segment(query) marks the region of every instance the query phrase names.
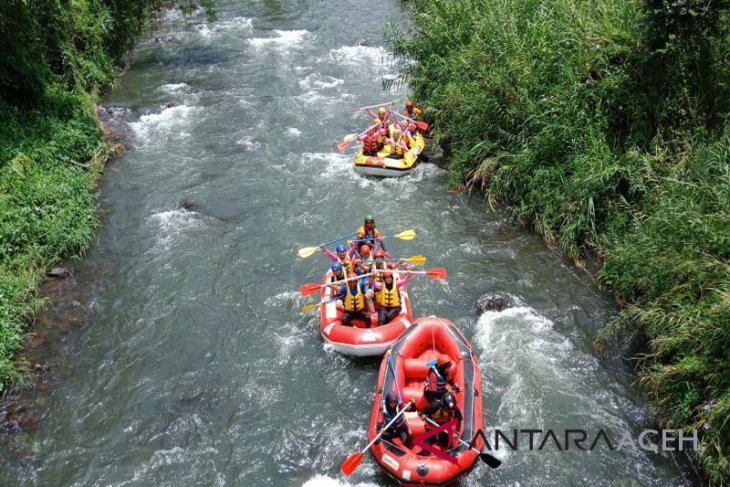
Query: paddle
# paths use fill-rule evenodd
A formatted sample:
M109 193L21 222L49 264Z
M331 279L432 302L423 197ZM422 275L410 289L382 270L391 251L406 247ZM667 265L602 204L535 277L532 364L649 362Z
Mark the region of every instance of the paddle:
M424 271L419 271L405 270L404 272L412 274L424 274L428 275L431 279L446 279L447 275L447 269L443 268L434 268Z
M380 237L381 239L392 238L397 238L403 240L413 240L416 236L415 230L406 230L394 235ZM353 240L353 242L370 241L375 237L371 237L369 238Z
M301 312L303 313L307 313L316 309L320 306L337 300L340 296L324 301L307 305L301 308Z
M459 438L460 443L479 453L480 459L489 466L494 469L501 465L501 461L495 457L487 453L477 449L473 447L470 447L468 443ZM439 424L429 418L425 418L428 422L435 426L440 426Z
M312 255L319 250L326 246L331 244L348 238L359 233L356 231L347 235L334 239L319 246L307 247L298 250L298 254L300 258L306 258Z
M361 111L373 108L377 108L383 106L391 105L397 103L394 101L390 102L388 102L374 105L370 106L360 107L353 108L352 111L355 112Z
M402 259L386 259L387 262L399 262L401 261L416 265L424 265L427 261L427 257L419 254L420 255L415 255L411 257Z
M378 126L378 124L375 124L365 129L362 133L356 134L349 134L345 136L341 142L337 146L338 151L344 151L349 145L352 141L364 135L369 131Z
M414 123L420 131L427 131L429 127L429 125L427 122L419 121L414 120L399 113L394 111L393 113L397 116Z
M341 284L350 281L355 280L372 275L374 273L365 273L352 278L331 282L325 284L309 283L302 284L300 287L300 293L304 296L310 295L318 291L323 287L331 285Z
M395 423L398 418L406 412L406 409L403 409L384 427L380 431L372 441L361 451L350 455L342 465L341 470L345 475L349 476L358 468L362 461L364 453L374 444L391 425Z

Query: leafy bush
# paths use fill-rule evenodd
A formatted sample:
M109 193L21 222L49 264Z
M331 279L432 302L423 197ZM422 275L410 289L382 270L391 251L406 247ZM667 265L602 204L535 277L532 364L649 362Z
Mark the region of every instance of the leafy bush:
M404 58L402 74L434 127L433 136L450 154L451 185L483 190L492 205L503 202L515 218L540 232L547 241L575 259L590 251L604 260L599 276L627 305L617 322L627 331L642 330L651 340L640 378L662 424L687 429L699 427L703 432L700 457L713 484L730 484L730 423L717 412L730 409L730 197L730 55L730 0L648 0L642 3L618 0L413 0L413 32L407 35L397 26L391 27L389 40L397 56Z

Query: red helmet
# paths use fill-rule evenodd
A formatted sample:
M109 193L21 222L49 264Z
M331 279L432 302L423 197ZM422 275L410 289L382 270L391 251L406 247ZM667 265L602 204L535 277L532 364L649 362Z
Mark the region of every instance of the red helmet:
M370 245L366 244L363 244L360 249L361 253L364 255L370 255L370 251L371 251Z
M385 257L385 253L384 252L382 249L379 249L374 252L374 256L376 259Z
M413 108L414 106L414 104L412 100L408 100L405 105L407 109L408 108Z
M393 277L393 273L392 270L388 269L386 269L382 271L381 274L383 278L389 277Z
M444 354L440 354L437 359L437 365L440 367L447 363L448 363L452 362L449 356Z

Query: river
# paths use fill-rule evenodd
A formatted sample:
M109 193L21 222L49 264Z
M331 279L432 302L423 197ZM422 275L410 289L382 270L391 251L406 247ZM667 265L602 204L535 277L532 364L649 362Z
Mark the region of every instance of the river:
M383 43L383 25L407 17L399 1L310 0L216 0L217 19L210 23L201 11L185 17L176 10L164 10L155 31L141 40L131 59L131 69L103 101L113 125L127 137L127 153L108 165L101 193L103 220L96 243L82 260L73 264L76 273L96 276L87 301L87 324L65 334L47 353L63 355L65 365L29 440L37 454L30 459L2 458L0 485L130 485L353 486L394 485L368 458L349 480L338 473L341 462L363 446L379 361L348 358L326 349L319 334L317 314L302 315L298 308L313 301L297 294L300 283L318 280L328 265L323 255L298 260L296 250L354 230L370 212L385 235L413 228L419 236L411 242L391 241L388 249L399 255L427 254L429 265L449 268L448 280L414 279L409 287L415 316L435 314L452 319L470 338L481 358L484 386L485 423L490 427L630 431L634 434L652 425L629 366L620 360L599 360L592 352L591 340L617 310L610 298L544 246L542 240L489 209L480 197L446 191L447 172L433 163L422 164L413 175L400 179L373 180L353 172L352 150L340 154L334 146L344 135L368 124L366 118L352 114L352 107L406 97L406 87L386 94L381 85L397 71ZM481 463L461 485L562 486L689 486L670 457L640 450L561 452L548 446L544 451L499 451L503 466L493 471ZM517 305L499 312L479 313L475 301L488 290L519 296Z

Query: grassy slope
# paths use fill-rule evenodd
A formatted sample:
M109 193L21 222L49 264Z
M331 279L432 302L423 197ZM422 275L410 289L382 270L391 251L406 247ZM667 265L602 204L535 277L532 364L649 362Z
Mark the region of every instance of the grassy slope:
M24 323L39 303L35 298L36 290L48 267L59 260L80 252L91 243L97 222L95 190L103 159L111 145L104 140L93 109L98 94L115 80L119 70L116 63L133 44L136 37L148 24L152 11L159 6L161 0L79 0L67 3L56 0L9 1L0 3L0 36L3 40L3 54L0 58L0 395L21 376L13 359L23 342ZM192 8L194 4L186 0L180 2L183 7Z
M626 332L642 330L650 340L640 379L664 427L702 430L701 460L716 485L730 483L730 267L730 124L728 118L730 47L726 1L713 4L719 10L703 14L701 2L690 0L636 2L621 0L414 0L414 32L406 37L394 27L390 42L397 54L415 62L406 64L403 73L434 127L434 138L450 151L452 185L483 189L491 204L508 203L512 216L540 232L551 245L578 259L586 250L599 255L604 264L598 275L627 304L622 315L612 325Z

